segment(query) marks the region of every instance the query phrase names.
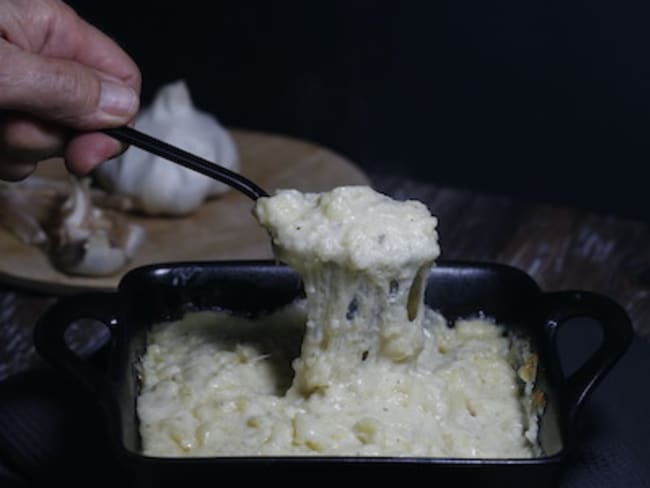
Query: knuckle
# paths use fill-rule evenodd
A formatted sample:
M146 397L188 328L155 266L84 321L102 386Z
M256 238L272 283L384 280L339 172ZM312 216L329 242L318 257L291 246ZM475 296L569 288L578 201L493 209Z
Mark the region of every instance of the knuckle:
M51 72L52 78L52 85L51 89L57 92L54 98L60 101L58 106L52 107L51 119L66 123L70 123L91 116L96 109L99 98L99 83L96 78L85 73L83 69L70 62L62 62L53 63Z

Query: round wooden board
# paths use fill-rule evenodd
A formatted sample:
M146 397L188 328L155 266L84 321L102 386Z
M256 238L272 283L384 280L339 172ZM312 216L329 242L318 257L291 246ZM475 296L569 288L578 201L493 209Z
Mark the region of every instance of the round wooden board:
M223 195L205 203L191 216L179 218L158 218L128 215L131 220L144 227L148 237L128 266L116 275L109 277L89 278L66 275L53 268L45 254L37 248L24 244L0 227L0 279L3 283L49 293L66 294L86 290L111 290L115 288L126 271L147 264L181 261L200 261L246 259L266 259L272 257L268 236L251 214L253 203L249 198L233 189ZM369 184L366 175L351 162L331 151L315 144L284 136L234 129L232 133L240 155L242 173L270 193L276 189L293 188L307 192L322 192L342 185ZM67 175L62 164L49 162L41 165L36 173L44 178L65 179Z

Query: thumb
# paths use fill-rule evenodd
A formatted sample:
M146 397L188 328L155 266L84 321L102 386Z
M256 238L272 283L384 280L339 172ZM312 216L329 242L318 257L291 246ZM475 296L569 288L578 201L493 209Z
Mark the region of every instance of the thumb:
M139 106L139 95L133 88L116 79L91 68L71 60L46 57L23 50L0 39L0 108L26 113L73 129L92 130L107 126L115 126L125 124L135 116Z

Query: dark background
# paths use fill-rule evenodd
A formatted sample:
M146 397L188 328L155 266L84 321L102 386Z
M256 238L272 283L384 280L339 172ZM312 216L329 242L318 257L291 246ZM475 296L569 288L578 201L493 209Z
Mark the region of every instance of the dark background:
M369 172L394 173L439 184L577 206L634 218L650 219L650 199L646 166L650 160L650 2L624 0L615 2L573 1L569 2L456 0L423 2L323 1L319 2L115 0L101 2L74 0L69 2L78 12L117 40L142 68L145 104L161 85L184 77L198 106L214 114L226 125L278 132L310 140L336 150Z

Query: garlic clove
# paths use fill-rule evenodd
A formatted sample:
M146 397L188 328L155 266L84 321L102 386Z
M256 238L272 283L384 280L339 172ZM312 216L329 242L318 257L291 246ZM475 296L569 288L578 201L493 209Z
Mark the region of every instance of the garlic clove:
M53 207L60 205L65 198L66 182L55 182L51 185L36 177L32 177L24 181L12 183L0 182L0 225L25 244L37 246L47 245L48 237L41 224L49 218Z
M146 237L143 228L128 221L120 212L134 207L132 200L122 195L109 195L100 190L90 188L88 179L81 180L71 175L68 182L41 178L33 176L23 181L14 183L0 182L0 224L24 244L39 247L47 254L56 268L68 274L91 276L103 276L113 274L123 268L134 255Z
M113 274L125 266L132 256L133 249L138 247L143 235L138 231L129 234L127 246L123 247L113 245L107 235L101 232L90 234L87 239L67 242L61 242L55 253L51 254L52 260L56 267L69 274L85 276L105 276Z
M114 274L126 265L144 240L145 234L143 228L129 222L120 214L108 209L104 210L93 206L89 189L89 180L80 180L72 176L70 180L72 188L69 196L59 209L58 213L49 226L50 243L49 254L53 264L59 269L69 274L89 276L104 276Z

